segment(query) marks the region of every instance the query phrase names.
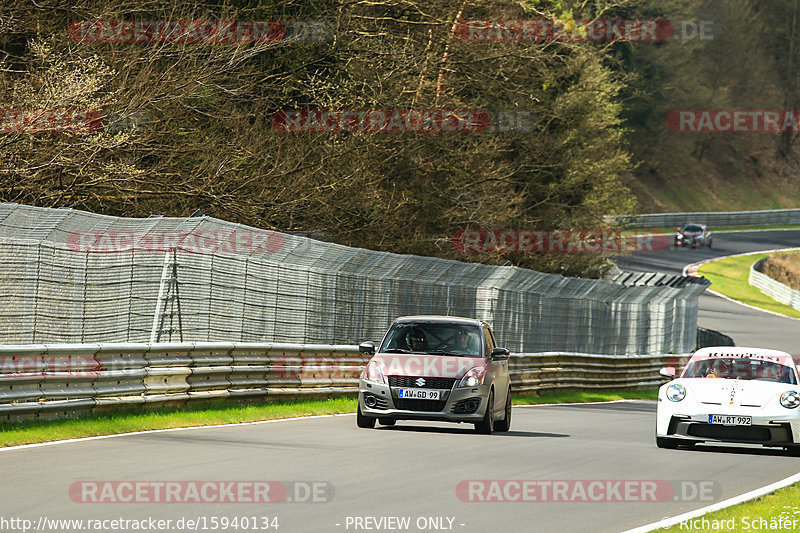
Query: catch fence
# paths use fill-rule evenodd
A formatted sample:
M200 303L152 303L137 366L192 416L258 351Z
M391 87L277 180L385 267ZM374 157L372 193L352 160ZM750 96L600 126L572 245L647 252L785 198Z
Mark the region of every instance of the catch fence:
M516 353L568 352L625 355L687 353L695 348L698 297L708 284L707 280L659 275L622 277L616 281L570 278L509 266L495 266L353 248L294 235L269 232L204 216L184 218L153 217L139 219L108 216L68 209L51 209L0 203L0 344L144 342L238 342L351 345L367 340L379 340L396 316L430 314L475 317L492 324L499 343Z

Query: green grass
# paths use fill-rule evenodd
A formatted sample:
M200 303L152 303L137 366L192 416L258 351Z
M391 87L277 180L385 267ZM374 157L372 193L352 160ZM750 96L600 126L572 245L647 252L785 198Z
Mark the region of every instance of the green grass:
M37 420L0 424L0 447L93 436L159 429L239 423L305 416L354 412L356 407L355 398L335 398L325 400L279 401L258 404L242 405L224 401L200 402L181 408L161 408L143 412L142 409L123 409L103 414L90 415L75 419Z
M327 400L280 401L243 405L220 401L196 403L182 408L160 408L143 412L140 408L118 410L102 414L94 414L72 419L46 420L36 420L0 424L0 447L46 442L66 439L170 428L204 426L328 414L353 413L356 409L356 399L341 397ZM657 389L634 391L570 391L549 393L539 396L527 395L514 397L513 404L570 403L617 400L622 399L657 399Z
M765 253L745 256L732 257L711 262L700 267L698 273L712 282L711 289L728 297L749 305L793 317L800 318L800 311L776 301L748 283L750 265L758 260L770 255Z
M791 532L800 530L800 484L795 484L751 501L718 511L702 515L708 522L704 528L699 518L683 525L676 525L666 529L661 529L657 531L672 532L706 532L733 531L774 531ZM796 520L795 527L790 526L771 530L769 526L758 529L751 527L755 519L760 527L759 517L769 522L773 518L777 520L788 519L789 521ZM702 527L697 528L689 527L695 524ZM716 522L716 529L714 520L725 522Z
M555 403L578 403L621 400L625 399L636 400L657 400L658 389L645 389L643 390L615 391L588 391L584 390L552 392L539 395L513 395L512 404L517 405L544 404Z

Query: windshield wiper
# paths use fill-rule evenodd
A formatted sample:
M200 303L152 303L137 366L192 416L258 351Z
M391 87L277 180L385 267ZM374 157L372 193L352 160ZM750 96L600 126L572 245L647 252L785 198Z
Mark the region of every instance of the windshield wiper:
M404 349L396 348L391 348L384 350L383 353L413 353L409 351Z
M453 356L462 357L466 357L467 355L462 354L458 354L441 350L431 350L426 352L427 354L436 355Z

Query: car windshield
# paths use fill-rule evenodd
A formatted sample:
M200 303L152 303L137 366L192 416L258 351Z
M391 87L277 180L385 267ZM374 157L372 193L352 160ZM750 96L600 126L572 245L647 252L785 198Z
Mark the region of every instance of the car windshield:
M452 355L478 357L482 356L480 331L479 327L467 324L429 323L398 323L393 325L383 341L379 351L391 353L422 353L440 355Z
M703 231L702 227L698 225L685 225L682 230L682 232L689 232L694 233Z
M794 370L790 367L776 362L757 359L743 358L719 358L717 359L706 359L689 362L682 377L687 378L714 378L769 381L796 385L797 381Z

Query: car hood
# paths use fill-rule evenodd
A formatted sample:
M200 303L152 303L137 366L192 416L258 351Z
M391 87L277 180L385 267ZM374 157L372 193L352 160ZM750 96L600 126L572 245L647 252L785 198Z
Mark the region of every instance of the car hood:
M690 393L694 395L699 402L709 404L718 404L724 406L739 406L762 407L775 398L781 393L791 389L796 389L798 387L783 383L755 380L744 380L713 378L694 378L681 380Z
M382 353L374 356L371 361L379 363L385 375L390 376L413 376L428 377L461 378L469 369L486 365L486 361L482 357L450 356L419 354L388 354Z

